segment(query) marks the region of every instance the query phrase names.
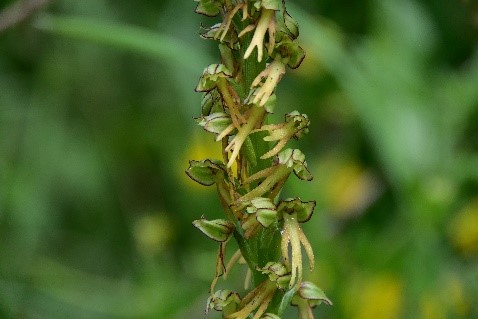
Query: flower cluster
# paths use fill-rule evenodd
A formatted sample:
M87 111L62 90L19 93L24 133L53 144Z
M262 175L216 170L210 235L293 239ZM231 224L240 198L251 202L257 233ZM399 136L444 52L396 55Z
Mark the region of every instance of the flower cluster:
M307 115L294 111L285 116L285 122L277 124L265 124L268 114L273 112L275 101L275 89L288 68L297 68L306 55L297 42L298 26L286 10L284 0L196 0L196 12L208 16L222 16L222 22L203 30L201 37L218 41L221 55L221 63L206 67L195 90L203 93L201 114L195 121L208 132L213 133L217 142L221 142L222 159L191 161L186 173L195 181L206 186L216 185L218 195L224 211L224 219L207 220L203 217L193 222L194 226L211 239L219 243L219 248L214 278L212 282L206 312L212 309L222 312L224 319L280 319L287 305L297 306L300 318L313 319L312 308L321 302L332 304L323 292L312 283L303 281L303 266L302 247L306 254L311 270L314 266L314 252L300 225L311 219L315 206L315 201L303 201L299 198L280 199L281 190L292 172L301 180L312 180L304 155L299 149L285 148L291 138L298 139L308 132L309 120ZM248 271L245 294L226 289L215 289L220 276L226 277L236 263L246 264ZM226 246L233 237L238 247L226 266Z

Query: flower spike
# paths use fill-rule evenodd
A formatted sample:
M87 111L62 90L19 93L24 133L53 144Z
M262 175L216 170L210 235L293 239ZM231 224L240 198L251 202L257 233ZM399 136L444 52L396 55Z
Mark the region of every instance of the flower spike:
M280 193L292 172L301 180L312 180L304 155L299 149L285 148L290 139L298 139L308 132L309 120L307 115L294 111L287 114L283 123L276 124L267 122L267 116L274 111L277 87L287 69L298 67L306 55L296 40L299 34L298 25L286 10L286 0L196 0L196 12L210 16L219 16L223 20L209 27L202 27L201 37L219 42L220 63L210 65L203 71L195 90L203 93L201 112L196 121L205 130L213 134L221 149L222 161L209 159L191 162L185 173L195 181L206 186L215 185L224 216L215 220L197 219L192 224L219 245L215 267L215 275L210 286L210 296L207 302L206 313L212 309L222 312L222 319L281 319L288 304L298 306L300 319L313 319L312 307L322 302L332 304L322 291L311 283L303 282L302 248L307 256L311 270L314 265L314 252L300 225L312 217L316 201L302 201L298 198L280 200ZM245 296L241 299L239 294L231 290L215 290L220 277L226 280L227 275L240 266L246 266L244 281ZM226 264L226 245L231 240L236 241L237 249Z

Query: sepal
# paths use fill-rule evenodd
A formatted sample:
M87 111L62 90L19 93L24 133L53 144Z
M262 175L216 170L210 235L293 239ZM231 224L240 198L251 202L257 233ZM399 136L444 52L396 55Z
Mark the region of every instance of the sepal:
M283 263L275 262L268 262L264 267L259 269L262 273L268 276L270 281L275 282L280 289L284 289L288 286L291 279L290 272Z
M212 17L217 16L219 13L224 1L222 0L194 0L199 3L198 4L195 10L195 12L201 14Z
M292 167L295 174L299 179L305 180L309 181L313 179L313 177L307 168L307 164L305 160L305 155L298 149L292 149L288 148L280 152L276 160L280 164L286 165L288 167Z
M205 186L210 186L223 179L226 174L226 169L223 163L219 161L215 160L205 159L207 160L198 161L192 160L189 162L190 166L186 171L186 174L193 180Z
M221 64L212 64L205 68L197 86L195 89L198 92L206 92L210 91L215 88L216 88L218 79L221 78L228 78L232 77L232 73L225 65Z
M309 301L309 305L312 307L315 307L323 302L328 305L333 305L332 301L326 296L322 289L321 289L311 282L304 281L302 282L296 295L296 296ZM294 301L294 297L292 301Z
M206 92L203 96L201 103L201 114L204 116L210 115L211 113L215 113L224 111L224 108L222 104L222 99L217 89L213 89L213 90Z
M221 219L211 220L211 221L201 218L201 219L193 221L193 225L197 228L207 236L212 239L219 242L224 242L228 240L232 234L234 230L234 224L227 220Z
M256 218L259 223L264 227L268 227L277 220L277 212L275 206L272 202L272 200L268 198L258 197L259 198L252 199L246 209L247 213L252 214L256 214Z
M297 222L302 223L306 222L311 219L316 203L315 201L308 201L306 202L302 201L298 198L294 198L292 199L288 199L280 201L277 207L277 212L280 220L285 213L290 214L296 213Z
M207 131L215 134L219 134L222 132L232 124L232 120L230 116L226 113L222 112L219 112L197 118L196 120L200 126L201 126Z
M208 298L207 302L206 311L207 314L209 310L213 309L217 311L223 311L224 314L227 315L235 312L240 302L240 298L238 293L228 290L219 290L214 293L214 295Z

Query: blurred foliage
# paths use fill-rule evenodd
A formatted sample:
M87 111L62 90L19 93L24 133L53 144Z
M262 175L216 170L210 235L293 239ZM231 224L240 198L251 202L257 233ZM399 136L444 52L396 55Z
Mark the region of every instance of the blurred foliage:
M214 276L215 250L190 224L202 214L217 219L221 211L213 190L197 186L184 175L188 160L217 155L219 149L191 118L199 114L200 95L192 92L204 66L215 60L211 44L197 37L201 19L194 13L194 1L84 1L58 0L24 23L0 34L0 318L203 318L209 280ZM320 318L478 318L478 28L478 7L473 1L391 1L296 1L288 7L301 26L301 40L308 53L303 67L285 78L279 86L276 116L280 117L292 106L311 117L311 133L300 142L316 179L306 186L290 180L288 191L303 194L305 200L319 199L315 214L306 230L317 254L318 267L308 278L317 282L334 302L334 307L317 309ZM1 9L14 1L0 1ZM237 280L244 275L236 268Z

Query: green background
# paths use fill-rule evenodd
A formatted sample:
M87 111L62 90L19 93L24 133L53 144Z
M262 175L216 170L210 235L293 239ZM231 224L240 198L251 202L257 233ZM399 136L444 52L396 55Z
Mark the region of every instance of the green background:
M192 120L200 113L200 94L193 92L203 68L219 59L214 43L198 38L200 24L211 25L218 20L196 15L194 1L88 1L57 0L25 22L0 34L0 318L203 318L218 245L204 237L190 223L201 216L221 218L221 209L213 189L194 184L184 173L189 160L220 156L220 146ZM437 0L315 1L289 1L288 10L301 26L299 39L308 55L299 69L288 72L277 88L278 103L273 118L280 122L284 114L296 109L311 119L310 133L292 146L302 148L315 179L308 183L291 178L283 195L318 201L314 216L304 228L316 252L316 269L305 277L322 287L335 306L322 305L315 309L316 318L386 319L405 318L478 318L478 6L472 1ZM227 282L220 280L218 286L236 289L243 295L244 268L236 267ZM285 318L297 318L293 308ZM13 1L0 1L1 9ZM218 313L210 313L208 318L219 318ZM228 256L236 249L230 244Z

